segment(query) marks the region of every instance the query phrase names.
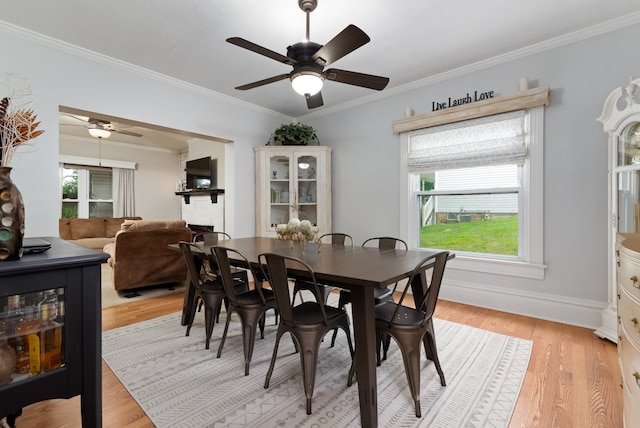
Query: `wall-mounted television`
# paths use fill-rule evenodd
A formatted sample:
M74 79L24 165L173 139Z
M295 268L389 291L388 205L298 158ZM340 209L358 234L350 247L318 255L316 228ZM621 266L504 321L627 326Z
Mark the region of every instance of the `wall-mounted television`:
M187 189L195 190L217 188L217 159L212 159L208 156L203 158L191 160L186 162L186 171Z

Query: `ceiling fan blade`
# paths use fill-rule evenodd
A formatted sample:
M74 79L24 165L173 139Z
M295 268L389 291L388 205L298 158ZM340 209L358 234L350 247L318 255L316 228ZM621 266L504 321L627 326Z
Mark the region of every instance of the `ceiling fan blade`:
M366 33L355 25L349 25L332 39L319 49L312 57L315 62L323 67L336 61L351 52L369 42L371 40Z
M83 125L71 125L72 126L86 126L88 122L88 121L78 116L67 113L63 113L63 117L64 116L74 119L83 123ZM64 124L66 125L70 125L71 124Z
M287 56L278 53L241 38L237 37L232 37L225 40L232 44L243 48L262 55L275 60L284 64L293 65L297 64L297 61Z
M239 86L234 89L241 90L246 90L254 88L282 80L289 78L289 74L283 74L275 76L269 78L254 82L240 86Z
M329 69L325 71L325 79L342 83L363 87L380 91L386 87L389 81L389 78L361 73L337 69Z
M305 95L306 100L308 109L311 109L319 107L323 105L323 99L320 91L314 95Z
M142 134L131 131L121 130L114 129L110 129L111 132L113 132L125 135L136 137L140 137L144 136Z

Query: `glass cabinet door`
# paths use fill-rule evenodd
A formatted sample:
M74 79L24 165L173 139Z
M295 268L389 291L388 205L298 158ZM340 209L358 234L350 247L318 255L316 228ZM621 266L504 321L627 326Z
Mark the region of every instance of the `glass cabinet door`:
M617 192L617 231L620 233L636 233L640 231L640 122L629 124L618 138L617 157L617 164L614 170Z
M290 218L291 170L292 158L287 155L273 155L269 160L271 173L270 186L271 195L270 200L270 224L274 227L278 224L287 223Z
M298 212L294 214L301 220L309 220L313 225L317 225L318 221L318 217L317 204L318 200L317 187L317 170L318 160L316 156L311 155L296 156L295 163L295 168L297 172L297 182L296 186L297 192L296 199L294 205L294 210Z
M302 220L306 219L315 225L318 217L317 208L318 199L317 188L317 178L318 158L314 155L302 155L295 153L291 155L283 154L275 154L269 158L270 169L271 173L270 180L270 223L273 228L278 224L285 224L292 218L296 217Z
M57 288L43 291L6 296L0 299L0 387L8 384L17 382L65 366L64 333L65 318L64 305L64 288Z

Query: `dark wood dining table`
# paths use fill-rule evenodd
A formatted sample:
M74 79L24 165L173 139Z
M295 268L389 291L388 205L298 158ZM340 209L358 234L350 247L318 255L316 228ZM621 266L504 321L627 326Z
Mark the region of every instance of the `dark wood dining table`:
M307 244L303 255L301 243L263 237L252 237L218 241L218 245L237 250L245 256L249 262L257 264L259 254L269 252L297 257L306 261L314 270L318 282L351 290L352 318L354 333L356 366L362 427L376 427L378 423L377 403L376 348L374 294L374 288L384 288L410 276L417 263L433 252L401 249L391 250L381 250L374 248L335 246L328 244ZM188 287L185 293L185 302L183 312L183 324L190 312L194 294ZM288 273L293 277L299 275L304 278L304 273L291 268ZM243 268L244 261L231 259L231 263ZM414 293L422 294L421 287L414 287ZM207 253L209 249L202 243L198 243ZM176 250L180 248L175 244Z

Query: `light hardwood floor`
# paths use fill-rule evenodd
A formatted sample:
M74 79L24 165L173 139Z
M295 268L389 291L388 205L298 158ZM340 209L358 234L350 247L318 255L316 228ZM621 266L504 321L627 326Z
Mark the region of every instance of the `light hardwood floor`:
M616 346L612 343L598 338L591 330L547 321L443 301L439 301L435 317L533 341L532 355L524 383L509 428L538 427L613 428L622 427L622 408L621 377L617 362ZM107 428L138 428L154 426L109 369L103 362L103 426ZM181 310L183 293L179 292L157 298L128 303L103 310L103 331L153 318ZM23 415L17 419L18 427L34 427L65 428L80 427L80 399L76 397L69 400L52 400L31 405L23 410ZM442 362L446 373L446 361Z

